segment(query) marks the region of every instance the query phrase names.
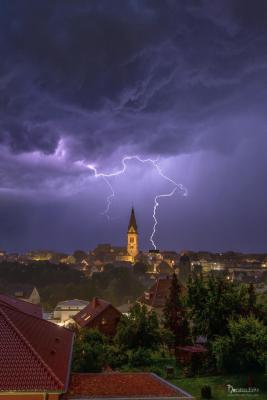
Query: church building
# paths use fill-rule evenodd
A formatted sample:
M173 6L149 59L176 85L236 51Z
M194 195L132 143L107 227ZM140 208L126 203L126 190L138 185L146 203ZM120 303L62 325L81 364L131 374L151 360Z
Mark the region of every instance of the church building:
M114 265L120 262L134 263L139 253L138 236L138 229L135 215L134 208L132 208L128 225L126 241L126 246L120 247L109 244L100 244L90 253L91 261L94 264L104 265L109 263Z
M127 242L127 249L128 255L129 255L134 259L136 258L139 252L138 245L138 229L135 216L134 208L132 208L128 227Z

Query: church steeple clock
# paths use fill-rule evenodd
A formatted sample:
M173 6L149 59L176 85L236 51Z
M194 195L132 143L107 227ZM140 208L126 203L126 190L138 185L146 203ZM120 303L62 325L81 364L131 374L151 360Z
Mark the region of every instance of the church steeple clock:
M133 259L137 256L139 252L138 245L138 230L135 216L134 209L133 207L131 211L130 219L128 227L127 242L127 250L129 255L133 257Z

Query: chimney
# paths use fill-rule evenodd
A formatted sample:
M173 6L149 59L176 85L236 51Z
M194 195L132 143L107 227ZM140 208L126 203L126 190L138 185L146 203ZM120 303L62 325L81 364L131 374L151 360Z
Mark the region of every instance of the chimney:
M92 302L92 308L95 308L93 309L97 308L97 307L99 304L97 297L93 297Z

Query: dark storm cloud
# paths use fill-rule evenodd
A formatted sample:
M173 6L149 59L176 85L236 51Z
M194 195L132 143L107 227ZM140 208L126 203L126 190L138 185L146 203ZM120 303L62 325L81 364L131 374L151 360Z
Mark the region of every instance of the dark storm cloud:
M75 158L82 156L92 158L102 152L103 156L120 146L134 146L148 153L173 153L189 151L196 138L200 124L206 129L211 113L214 120L229 116L234 105L237 113L249 104L249 98L261 87L249 86L252 79L260 84L263 77L266 82L266 31L263 23L266 10L265 2L257 2L252 5L248 2L214 1L193 2L159 1L115 1L111 3L107 1L86 2L44 1L2 1L1 30L1 52L4 62L1 68L1 141L9 146L15 152L31 151L36 149L48 154L54 152L60 137L70 137ZM215 131L212 140L215 149L220 150L220 139L217 147L217 135Z
M207 165L212 170L216 156L235 161L235 174L229 177L230 185L237 197L240 183L237 177L242 176L243 188L248 172L244 154L249 155L250 138L254 137L254 155L257 146L261 149L267 146L266 88L267 84L267 2L260 0L189 0L184 2L173 0L98 0L94 1L38 0L0 0L0 187L5 193L40 192L47 198L54 193L77 193L89 178L86 163L95 163L105 169L119 167L122 154L136 154L158 157L163 161L189 153L193 164L199 152L208 154L197 168L204 171ZM252 169L257 172L258 185L262 185L265 178L262 165L267 161L255 159ZM181 178L187 183L187 172L191 165L186 165ZM225 187L224 180L228 179L227 172L221 175L221 188ZM211 201L207 194L206 203L207 211ZM244 152L242 158L239 150L245 143ZM225 208L225 217L231 207L229 203ZM257 220L264 211L260 205ZM206 177L201 173L199 186ZM171 172L176 173L175 165ZM188 184L197 185L189 180ZM266 198L265 190L261 195Z

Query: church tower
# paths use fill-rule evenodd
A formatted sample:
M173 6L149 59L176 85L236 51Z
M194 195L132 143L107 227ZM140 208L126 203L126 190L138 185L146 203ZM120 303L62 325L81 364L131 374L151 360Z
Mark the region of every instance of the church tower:
M133 259L137 256L139 252L138 245L138 230L136 221L135 217L134 208L132 208L131 212L130 219L128 227L127 242L127 251L130 256L132 256Z

